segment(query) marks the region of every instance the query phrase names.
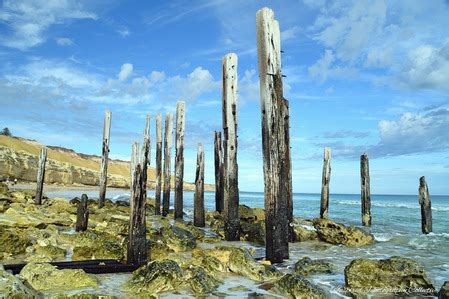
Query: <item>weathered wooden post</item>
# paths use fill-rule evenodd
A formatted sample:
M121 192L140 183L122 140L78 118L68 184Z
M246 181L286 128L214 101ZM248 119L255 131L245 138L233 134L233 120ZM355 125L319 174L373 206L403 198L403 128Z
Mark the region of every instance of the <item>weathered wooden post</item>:
M361 196L361 202L362 224L365 226L371 226L372 217L371 216L371 204L370 183L369 160L368 156L365 152L361 157Z
M224 163L223 167L224 179L224 199L225 207L224 224L225 240L230 241L239 240L240 221L238 208L239 204L238 174L237 155L237 66L237 56L233 52L224 56L222 62L222 77L223 83L222 106L222 110L224 137L223 143L224 151Z
M196 169L195 184L194 207L194 226L199 227L204 227L205 225L204 197L204 152L202 144L198 144L197 163Z
M289 144L288 102L283 96L280 49L280 31L278 22L274 18L274 12L267 8L262 8L256 13L258 57L259 73L260 80L262 135L264 178L265 183L264 194L265 198L266 252L266 258L274 263L282 262L284 258L288 258L289 222L292 208L291 171L291 164Z
M214 137L214 155L215 177L215 201L216 211L221 213L224 209L224 203L223 180L223 152L221 132L216 131Z
M142 265L146 263L147 259L147 248L145 214L145 210L146 202L144 196L144 180L146 177L143 173L143 161L146 161L145 157L139 154L139 147L138 143L134 143L132 149L132 167L133 171L132 180L132 189L130 201L129 240L128 238L127 259L127 264L138 265Z
M185 101L177 101L176 120L176 133L175 146L176 150L175 157L175 175L174 210L174 219L183 219L183 190L184 168L184 143L185 121Z
M37 205L41 205L42 201L43 189L44 180L45 176L45 168L47 157L47 148L43 147L41 150L39 157L38 165L37 180L36 194L35 199L35 204Z
M104 122L103 135L102 154L100 174L100 185L99 204L99 208L103 207L105 203L106 188L107 182L108 155L109 155L110 132L111 122L111 111L106 109L105 113Z
M89 214L88 205L88 198L86 194L82 194L77 210L76 231L77 232L82 231L86 231L88 226L88 218Z
M144 131L143 143L141 156L142 184L142 191L144 200L146 201L147 195L147 172L148 166L150 163L150 148L151 150L150 141L150 116L151 115L147 114L146 119L146 123Z
M330 162L331 156L331 149L326 147L324 150L324 158L323 165L322 180L321 195L320 218L326 219L328 218L329 200L329 189L331 170Z
M167 216L169 212L170 200L170 188L171 156L172 149L173 127L173 117L172 113L166 113L165 125L164 148L164 184L163 199L162 216Z
M161 215L161 197L162 175L162 117L160 113L156 117L156 175L155 198L155 215Z
M423 175L420 179L419 196L419 203L421 206L421 219L422 233L427 234L428 234L433 231L432 230L432 217L431 202L428 188L425 177Z

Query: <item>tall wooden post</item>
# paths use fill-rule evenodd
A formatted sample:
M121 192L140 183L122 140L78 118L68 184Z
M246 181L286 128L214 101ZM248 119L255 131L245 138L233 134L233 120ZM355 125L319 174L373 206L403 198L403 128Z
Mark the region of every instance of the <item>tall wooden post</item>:
M240 225L239 212L238 208L239 204L238 174L237 153L237 73L237 56L233 52L224 56L222 62L222 76L223 84L222 107L223 124L224 138L223 142L224 152L224 189L224 197L225 207L224 224L225 240L230 241L239 240L239 233Z
M175 175L174 210L174 219L183 219L183 190L184 168L184 144L185 122L185 101L177 101L176 120L176 133L175 146L176 150L175 157Z
M288 111L288 102L283 96L280 49L280 31L278 22L274 18L274 12L267 8L262 8L256 13L258 58L260 83L263 157L265 187L264 192L265 199L266 251L266 258L274 263L282 262L284 258L288 258L289 254L288 247L290 211L292 207L291 174L291 164L289 144Z
M320 218L328 219L329 199L329 189L331 170L330 162L331 156L331 149L326 147L324 150L324 158L323 165L322 180L321 195Z
M130 201L130 209L129 232L127 255L127 264L138 265L142 265L146 263L147 259L146 221L145 220L145 208L146 202L144 196L144 180L147 176L143 174L143 164L146 159L143 155L139 155L139 147L138 143L134 143L132 149L132 167L133 171L132 180L132 189Z
M38 165L37 180L36 194L35 199L35 204L37 205L41 205L42 201L43 189L44 180L45 176L45 168L47 157L47 148L43 147L41 150L39 157Z
M82 194L80 202L77 209L77 215L76 226L75 228L76 232L82 231L86 231L88 226L88 218L89 214L88 207L88 198L86 194Z
M201 227L205 227L205 222L204 199L204 152L202 144L198 144L197 163L196 169L195 184L194 207L194 226Z
M150 143L151 145L150 136L150 121L151 119L149 114L147 114L146 119L146 123L144 131L143 143L141 156L142 184L142 192L144 200L146 201L147 195L147 172L148 166L150 163L150 150L151 148Z
M106 109L105 113L104 122L103 135L102 154L100 174L100 185L99 204L99 208L103 207L105 203L106 188L107 182L108 155L109 155L110 132L111 122L111 111Z
M420 178L419 197L419 203L421 206L421 219L422 233L427 234L428 234L433 231L432 230L432 217L431 202L428 188L425 177L424 176Z
M361 202L362 224L365 226L371 226L372 217L371 216L371 202L370 185L370 181L369 160L368 156L365 152L361 157L360 164L361 162Z
M162 175L162 117L160 113L156 117L156 175L155 198L155 215L161 215L161 197Z
M164 148L164 184L163 199L162 216L167 216L169 212L170 200L170 183L171 161L172 144L173 132L173 117L172 113L166 113L165 125Z
M221 213L224 209L224 202L223 179L223 152L221 132L216 131L214 137L214 155L215 177L215 201L216 211Z

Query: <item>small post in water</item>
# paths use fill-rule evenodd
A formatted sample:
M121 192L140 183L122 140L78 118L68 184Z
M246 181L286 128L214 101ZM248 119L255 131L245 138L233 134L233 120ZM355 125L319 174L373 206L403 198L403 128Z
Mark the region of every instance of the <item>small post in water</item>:
M88 218L89 214L88 207L88 198L86 194L82 194L77 210L76 231L76 232L85 231L87 230L88 224Z
M167 216L169 212L170 200L170 186L171 180L170 176L171 168L171 154L172 150L173 128L173 117L172 113L166 113L165 125L164 148L164 184L163 199L162 216Z
M176 133L175 146L176 150L175 157L175 175L174 210L174 219L183 219L183 191L184 169L184 144L185 122L185 101L177 101L176 118Z
M41 150L39 157L38 165L37 182L35 201L36 206L37 205L41 205L42 201L43 189L44 180L45 176L45 168L47 157L47 148L44 146Z
M102 154L100 174L100 185L99 204L99 208L104 207L105 201L107 181L107 177L108 159L110 139L111 117L111 111L106 109L105 113L104 122L103 135Z
M330 160L331 158L331 149L327 147L324 150L324 156L323 167L322 180L321 195L320 218L326 219L328 218L329 202L329 188L331 172Z
M155 196L155 215L161 215L161 198L162 176L162 117L160 113L156 117L156 173Z
M372 217L371 216L371 204L370 183L369 160L368 156L365 152L361 157L361 202L362 224L365 226L371 226Z
M198 146L197 161L195 181L194 209L194 226L199 227L204 227L205 225L204 197L204 151L201 142Z
M428 234L433 231L432 230L432 217L431 202L428 188L425 177L423 175L420 179L419 196L419 203L421 207L421 219L422 233L427 234Z
M216 131L214 137L214 155L215 177L215 201L216 211L221 213L224 209L223 186L223 152L221 132Z

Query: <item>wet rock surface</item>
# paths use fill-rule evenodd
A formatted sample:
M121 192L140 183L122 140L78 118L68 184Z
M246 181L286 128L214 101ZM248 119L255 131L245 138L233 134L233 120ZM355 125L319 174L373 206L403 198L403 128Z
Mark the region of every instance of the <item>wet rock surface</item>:
M38 294L33 290L24 285L23 281L3 269L3 268L0 264L0 298L32 298Z
M438 294L438 298L441 299L449 299L449 281L446 281L442 286Z
M342 224L334 222L330 220L326 219L322 219L316 218L313 222L315 228L319 239L323 241L327 242L331 244L340 245L338 244L354 247L369 245L374 243L374 236L357 227L351 226L346 226Z
M335 272L335 267L330 263L325 260L313 260L308 257L304 257L295 264L294 268L294 272L297 274L301 275L306 276L314 274L331 274Z
M274 290L288 298L302 298L306 299L309 298L318 299L322 299L326 298L324 292L305 278L304 276L296 274L286 274L280 279L274 283Z

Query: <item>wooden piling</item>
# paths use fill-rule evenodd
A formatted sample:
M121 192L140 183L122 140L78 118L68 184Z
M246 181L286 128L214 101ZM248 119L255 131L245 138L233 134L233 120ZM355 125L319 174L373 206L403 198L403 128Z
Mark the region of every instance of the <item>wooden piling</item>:
M99 208L103 207L105 203L107 180L108 157L109 153L110 134L111 122L111 110L106 110L105 112L103 132L102 156L101 162L100 177L100 185L99 204Z
M224 163L223 167L224 179L224 201L225 205L224 226L225 239L228 241L234 241L239 240L240 221L238 208L239 204L238 174L237 155L237 81L237 56L233 52L224 56L222 62L222 77L223 83L222 106L223 127L224 135L223 145L224 151Z
M204 198L204 151L201 142L198 146L197 161L195 181L194 209L194 226L199 227L205 227L205 221Z
M161 215L161 198L162 176L162 117L160 113L156 117L156 174L155 197L155 215Z
M370 185L370 181L369 160L368 156L365 152L361 157L360 161L361 165L360 169L361 171L361 204L362 224L365 226L371 226L372 217L371 216L371 202Z
M47 148L43 147L40 152L38 164L37 183L35 201L36 206L37 205L41 205L42 201L43 189L44 180L45 176L45 168L47 157Z
M289 144L288 102L283 96L280 48L280 31L278 22L274 18L274 12L267 8L262 8L256 14L258 58L260 84L263 158L265 187L264 192L265 199L266 251L266 258L273 263L278 263L289 257L288 245L290 213L293 205L292 201L291 180L291 164Z
M82 194L77 210L76 231L76 232L85 231L87 230L88 224L88 218L89 214L88 207L88 198L86 194Z
M224 209L224 202L223 179L223 152L221 132L216 131L214 137L214 155L215 177L215 201L216 211L221 213Z
M421 207L421 221L422 233L427 234L428 234L433 231L432 230L432 217L431 202L428 188L425 177L423 175L420 179L419 194L419 203Z
M175 175L174 210L174 219L183 219L183 191L184 169L184 144L185 122L185 101L177 101L176 120L176 133L175 146L176 150L175 157Z
M326 147L324 150L324 156L323 165L322 180L321 195L320 218L326 219L328 218L329 202L329 189L331 170L330 160L331 158L331 149Z
M143 172L143 164L146 159L142 154L139 155L139 147L138 143L134 143L132 149L132 161L133 165L131 168L133 169L132 182L132 189L130 201L130 209L129 234L127 252L127 264L136 265L144 265L147 261L147 250L146 229L145 212L146 201L144 197L144 189L146 176Z
M150 151L151 147L150 132L150 121L151 119L149 114L147 114L146 119L146 123L144 131L143 143L141 155L141 165L142 187L142 192L144 200L146 201L147 195L147 171L148 167L150 164Z
M171 161L172 144L173 134L173 117L172 113L166 113L165 125L164 148L164 184L163 199L162 216L167 216L169 212L170 200L170 183Z

